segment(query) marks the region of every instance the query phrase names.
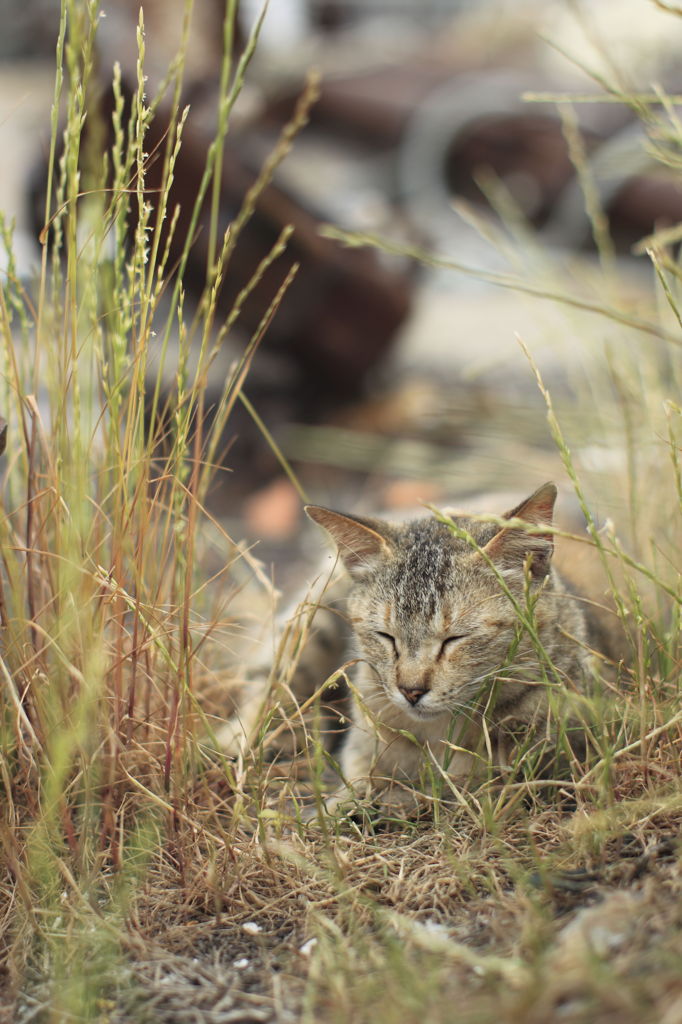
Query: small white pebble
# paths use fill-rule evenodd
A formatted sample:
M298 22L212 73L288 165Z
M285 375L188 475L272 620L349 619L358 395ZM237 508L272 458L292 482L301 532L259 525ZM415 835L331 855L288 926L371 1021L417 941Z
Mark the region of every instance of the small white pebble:
M485 970L482 966L478 965L474 965L472 969L475 974L479 976L484 976L485 974Z
M241 958L233 961L233 967L237 969L241 970L245 968L250 964L248 958Z
M253 921L247 921L242 926L243 931L251 935L255 935L263 931L263 928L257 922Z
M310 938L310 939L303 943L299 950L300 954L305 957L309 957L313 949L317 944L318 940L314 937Z
M431 934L440 935L448 937L449 933L448 928L440 922L428 918L426 921L422 922L421 927L427 932Z

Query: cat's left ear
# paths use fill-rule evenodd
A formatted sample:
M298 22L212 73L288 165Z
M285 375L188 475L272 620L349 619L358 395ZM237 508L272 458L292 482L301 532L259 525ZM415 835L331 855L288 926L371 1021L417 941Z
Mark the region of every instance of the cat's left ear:
M339 555L351 575L360 576L371 570L379 560L390 554L389 542L384 533L387 526L378 520L361 518L347 515L319 506L307 505L304 510L311 519L320 525L330 534L338 549Z
M553 535L549 533L529 533L522 529L502 528L482 550L499 567L522 569L527 557L531 556L530 571L532 578L540 580L549 573L554 547ZM553 512L557 494L557 487L552 483L547 483L541 487L528 498L503 516L507 519L520 519L535 526L552 525Z

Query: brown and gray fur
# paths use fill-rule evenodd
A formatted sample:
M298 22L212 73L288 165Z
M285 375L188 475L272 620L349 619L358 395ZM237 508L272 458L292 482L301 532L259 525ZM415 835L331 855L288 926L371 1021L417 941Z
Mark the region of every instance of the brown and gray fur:
M456 530L434 516L400 524L348 515L309 505L306 513L331 535L348 575L316 615L314 635L289 685L299 701L310 695L343 662L343 620L334 604L340 587L345 590L346 614L354 635L357 661L352 680L354 694L352 723L339 756L343 778L354 794L383 789L385 801L403 803L404 783L417 781L427 757L442 767L457 786L468 781L487 763L506 766L520 737L526 748L553 740L549 694L580 693L591 673L595 639L607 657L617 656L618 639L604 602L604 586L594 573L594 558L585 558L580 543L556 539L550 530L557 491L548 483L500 518L518 521L510 527L462 514L450 514ZM234 733L227 729L227 746L233 745ZM570 570L563 579L562 564Z

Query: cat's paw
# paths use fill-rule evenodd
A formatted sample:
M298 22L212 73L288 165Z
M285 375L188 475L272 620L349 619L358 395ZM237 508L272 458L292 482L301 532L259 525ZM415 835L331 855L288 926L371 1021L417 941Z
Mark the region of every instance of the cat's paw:
M220 752L230 757L238 757L246 752L249 748L250 740L243 722L235 716L222 723L214 732L216 746Z
M306 808L302 815L302 820L307 823L318 821L321 814L338 819L344 818L358 822L365 822L372 826L382 822L382 827L390 827L402 821L412 821L421 816L428 805L427 797L407 785L393 785L372 793L367 786L363 788L344 786L324 798L320 804Z
M390 785L379 794L378 807L380 817L390 821L401 820L413 820L419 817L427 806L427 798L421 793L406 785Z
M329 794L322 797L318 802L305 808L301 815L303 822L308 823L318 821L321 816L354 819L361 817L366 813L366 791L360 791L348 786L342 786Z
M306 739L304 731L290 727L284 728L275 728L270 734L256 723L251 729L247 728L243 719L235 718L228 719L215 733L217 747L222 753L234 758L258 751L261 757L268 762L292 758L306 749Z

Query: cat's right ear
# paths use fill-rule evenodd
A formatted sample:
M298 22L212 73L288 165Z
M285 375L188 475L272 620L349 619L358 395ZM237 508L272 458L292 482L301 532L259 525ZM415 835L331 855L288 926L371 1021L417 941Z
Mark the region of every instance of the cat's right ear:
M390 552L389 541L379 532L383 526L379 521L359 518L339 513L320 506L307 505L304 510L309 517L329 533L336 544L340 557L351 575L362 575L374 568L377 562L387 556Z

